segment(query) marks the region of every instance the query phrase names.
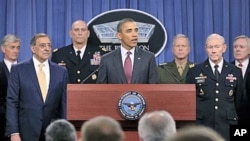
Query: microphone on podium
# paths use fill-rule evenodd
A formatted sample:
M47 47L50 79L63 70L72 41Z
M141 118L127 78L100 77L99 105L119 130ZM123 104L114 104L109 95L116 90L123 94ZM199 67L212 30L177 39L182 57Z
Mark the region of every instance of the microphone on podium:
M87 80L95 73L99 71L99 70L102 66L101 65L91 73L81 81L81 85L82 84Z

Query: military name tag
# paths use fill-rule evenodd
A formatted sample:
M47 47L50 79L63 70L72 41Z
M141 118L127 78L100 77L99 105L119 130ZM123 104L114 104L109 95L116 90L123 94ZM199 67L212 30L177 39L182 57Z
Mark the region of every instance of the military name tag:
M129 91L124 94L123 94L119 100L118 105L118 110L123 118L127 119L128 120L135 120L140 118L144 112L146 107L146 104L144 99L142 95L137 92L133 91Z

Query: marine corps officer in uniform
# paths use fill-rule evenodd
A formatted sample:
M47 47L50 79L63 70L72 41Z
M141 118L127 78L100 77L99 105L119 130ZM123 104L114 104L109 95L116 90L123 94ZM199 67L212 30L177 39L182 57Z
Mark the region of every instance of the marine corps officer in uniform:
M234 65L223 60L223 54L226 50L227 47L225 43L224 37L218 34L212 34L207 37L205 48L208 55L208 59L204 62L197 65L189 70L187 76L187 83L191 83L196 85L196 120L197 124L201 124L210 127L214 129L219 133L228 141L230 136L230 125L234 125L238 124L238 113L239 107L241 100L243 87L242 83L243 83L241 71L239 68Z
M91 46L91 45L87 43L90 33L88 29L87 25L84 21L80 20L76 20L78 21L73 22L71 29L69 33L69 34L72 39L73 44L67 46L59 49L55 49L53 52L51 60L56 63L67 68L69 75L69 83L96 83L97 76L97 72L99 67L101 56L101 55L105 53L102 49L96 46Z
M186 83L186 75L190 67L191 69L195 65L188 60L188 55L190 51L190 45L189 40L187 36L183 34L177 34L174 38L172 47L172 51L174 55L175 58L174 59L172 62L164 63L158 66L157 70L159 75L160 81L160 83L171 84L182 84Z

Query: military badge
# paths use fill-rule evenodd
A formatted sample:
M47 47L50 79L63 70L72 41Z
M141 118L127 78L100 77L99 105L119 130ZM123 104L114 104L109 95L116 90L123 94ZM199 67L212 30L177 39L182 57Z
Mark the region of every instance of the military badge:
M201 88L199 94L202 95L204 95L204 92Z
M146 104L144 99L142 95L141 95L137 92L133 91L129 91L124 94L123 94L119 100L118 105L118 110L123 118L127 119L128 120L135 120L140 118L144 112L146 107Z
M207 76L205 76L201 73L198 77L195 77L196 82L197 84L204 83L205 83L205 81L207 78Z
M233 91L232 88L229 92L229 96L232 96L233 95Z
M236 77L235 78L233 74L228 74L228 77L227 75L226 80L229 80L229 82L233 82L238 79Z
M61 66L66 66L66 64L63 60L59 63L57 64Z

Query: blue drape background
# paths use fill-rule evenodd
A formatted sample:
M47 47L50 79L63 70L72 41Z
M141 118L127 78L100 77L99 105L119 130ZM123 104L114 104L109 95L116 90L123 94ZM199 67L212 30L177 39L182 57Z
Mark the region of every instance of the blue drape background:
M137 9L148 13L159 19L166 28L168 36L168 41L165 48L162 53L157 56L156 60L158 64L168 61L172 61L173 57L171 50L171 46L174 35L181 33L185 34L190 38L191 46L191 51L189 57L191 61L198 63L206 59L207 57L204 47L205 41L207 36L212 33L218 33L224 36L228 47L227 51L224 55L224 58L229 61L233 61L233 51L232 42L235 37L242 34L250 36L250 0L0 0L0 38L2 39L4 35L10 33L18 35L22 41L19 61L29 59L32 55L30 50L29 41L34 34L41 32L47 33L51 37L53 48L59 48L72 43L68 33L72 22L78 19L82 19L88 22L97 15L110 10L122 8ZM4 57L0 52L0 60Z

